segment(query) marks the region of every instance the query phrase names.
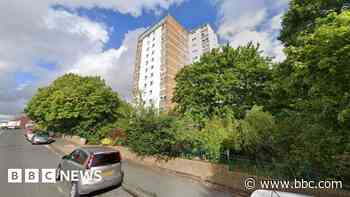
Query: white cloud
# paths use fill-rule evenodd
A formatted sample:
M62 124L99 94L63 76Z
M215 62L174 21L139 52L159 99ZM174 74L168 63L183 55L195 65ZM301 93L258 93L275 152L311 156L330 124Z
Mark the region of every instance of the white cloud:
M109 38L108 36L108 32L106 31L106 27L102 24L90 21L89 19L81 17L63 10L59 10L49 9L47 16L44 20L46 26L48 30L59 31L63 33L68 34L82 36L86 36L87 40L91 43L96 43L103 44L107 42Z
M59 2L65 5L73 8L82 7L89 8L98 7L108 9L112 9L116 11L120 12L124 14L130 14L135 17L140 16L143 11L153 11L157 13L161 12L162 10L167 9L172 5L175 4L180 4L186 0L97 0L99 1L93 0L61 0Z
M76 73L83 75L95 75L102 76L111 87L119 92L121 96L128 100L132 99L131 98L132 86L133 66L136 50L137 38L140 34L146 30L145 28L141 28L131 31L126 34L124 39L120 48L116 49L112 49L99 53L88 55L84 57L74 65L72 69L66 71Z
M271 20L271 29L275 30L279 30L281 29L281 25L283 14L283 12L279 14L274 16Z
M134 16L139 16L146 11L159 12L174 4L179 4L185 0L68 0L48 0L30 1L12 0L10 1L0 1L0 18L2 18L0 26L0 114L16 114L22 112L24 105L33 94L37 88L46 85L58 76L69 71L73 66L77 71L86 74L102 75L106 80L110 84L125 97L129 98L128 92L130 91L132 75L134 48L137 32L129 32L125 37L123 44L120 48L104 51L114 27L108 27L104 24L79 15L74 10L81 7L88 9L94 7L109 9ZM28 73L34 76L35 81L16 81L15 75L21 72ZM52 70L38 66L38 62L52 63L57 66ZM65 7L74 8L72 12L51 8L55 5L61 5Z
M223 40L227 41L234 47L246 44L251 41L255 43L260 43L261 48L264 52L265 55L273 57L275 61L282 61L285 57L282 44L276 38L281 26L280 24L283 13L288 4L288 0L253 0L249 1L227 0L212 0L217 5L219 17L218 25L219 23L218 34Z

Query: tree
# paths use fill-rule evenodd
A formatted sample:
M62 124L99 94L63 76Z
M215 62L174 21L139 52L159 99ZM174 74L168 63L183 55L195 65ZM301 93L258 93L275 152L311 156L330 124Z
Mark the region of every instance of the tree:
M112 91L112 89L105 84L105 82L98 77L83 77L73 74L67 74L58 78L50 85L48 87L40 88L27 105L25 111L29 117L40 125L46 130L64 132L74 134L78 134L84 137L94 134L101 126L114 121L119 117L118 108L121 104L118 94Z
M308 32L312 32L315 26L316 20L317 18L324 17L331 11L335 11L339 13L345 4L350 2L347 0L292 0L289 5L289 8L283 18L282 24L282 28L279 39L287 46L292 45L296 45L296 39L300 33L307 31Z
M228 46L222 47L222 50L214 50L210 53L203 56L200 61L185 67L176 75L176 86L173 101L177 103L177 110L181 113L190 115L196 120L200 120L204 118L209 118L214 116L225 117L234 115L238 118L243 117L246 111L256 104L263 105L269 100L268 95L265 91L266 84L265 82L269 80L271 72L270 68L271 64L270 59L262 56L258 46L254 46L252 43L235 49Z
M240 130L242 153L250 157L250 158L259 159L263 161L271 159L274 155L273 146L274 142L273 136L275 136L276 128L275 122L273 117L269 112L264 112L262 107L254 105L247 113L245 118L240 121Z
M346 82L350 80L350 71L349 67L350 59L350 32L349 28L350 22L350 12L347 11L340 14L334 13L330 13L327 17L317 20L316 27L314 33L304 35L298 37L298 41L301 45L297 47L289 47L286 51L288 55L288 61L293 63L292 68L292 72L290 76L292 78L291 85L303 86L305 91L297 93L304 100L300 102L294 99L294 104L296 108L306 108L314 110L318 109L319 116L332 121L332 126L336 126L343 122L349 126L346 122L350 121L348 112L350 105L350 84ZM327 124L331 123L327 121Z
M296 166L308 166L315 169L326 169L325 173L330 177L337 177L345 180L345 176L350 177L343 171L338 171L333 169L343 169L350 165L350 161L344 159L349 158L350 130L350 91L350 85L348 82L350 79L350 71L349 67L350 61L350 11L335 12L331 11L326 14L315 18L312 30L302 27L298 33L293 39L293 43L286 48L287 60L281 64L276 68L275 79L275 86L277 90L272 95L274 101L280 100L284 97L284 102L278 102L280 108L280 113L284 114L278 124L281 126L278 144L285 150L282 154L292 163ZM339 160L334 158L342 158L343 163Z

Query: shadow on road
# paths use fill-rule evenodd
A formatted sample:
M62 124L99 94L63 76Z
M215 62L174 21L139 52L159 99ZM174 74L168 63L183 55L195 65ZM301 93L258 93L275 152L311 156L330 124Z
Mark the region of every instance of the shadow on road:
M113 190L117 189L121 187L120 183L119 185L114 186L100 190L93 192L87 195L82 195L82 197L92 197L101 195L105 193L107 193Z

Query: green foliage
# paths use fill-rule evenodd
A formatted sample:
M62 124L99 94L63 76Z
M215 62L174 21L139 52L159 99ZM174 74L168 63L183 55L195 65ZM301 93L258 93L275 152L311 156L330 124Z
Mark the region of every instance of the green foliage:
M108 138L104 138L101 140L101 144L104 145L112 145L113 143L112 139Z
M349 164L347 147L350 142L350 126L349 122L350 100L350 86L348 82L350 78L349 60L350 56L350 11L335 10L339 12L329 11L314 18L312 30L302 27L285 50L287 54L287 60L275 68L274 81L271 89L274 108L271 108L278 119L279 131L276 136L277 142L275 146L280 148L279 157L288 160L295 167L294 171L300 175L305 175L312 169L324 169L319 173L325 176L339 178L343 180L350 180L349 173L343 171ZM311 5L299 5L306 9Z
M28 104L25 110L29 117L36 122L43 128L50 131L61 132L72 134L77 134L83 137L95 136L98 129L104 125L111 122L116 121L119 115L118 108L121 104L121 102L117 94L110 87L106 86L105 82L98 77L83 77L73 74L67 74L55 80L50 86L39 89L37 93Z
M219 161L221 157L222 152L226 148L224 142L228 140L237 133L237 127L235 122L231 120L226 119L219 119L215 118L210 120L202 130L196 130L192 136L192 140L195 144L195 146L200 148L201 157L213 161ZM196 154L196 152L193 153Z
M263 57L258 47L250 43L247 46L243 46L236 49L226 46L219 50L214 50L210 53L203 56L200 61L191 65L185 67L176 75L176 86L173 99L177 104L177 111L190 116L197 121L206 120L214 116L223 117L233 117L240 118L244 116L246 110L251 108L254 104L263 105L269 99L268 95L265 91L266 82L270 77L270 68L271 63L270 59Z
M162 114L158 115L157 111L152 108L146 108L139 111L135 111L126 130L127 135L127 139L126 143L136 152L142 155L171 155L173 146L176 142L177 122L175 117Z
M209 121L204 128L200 129L191 121L185 118L181 118L167 114L158 114L156 110L152 108L145 108L135 112L131 119L126 131L127 135L127 139L125 145L129 146L132 150L141 155L149 155L168 156L172 157L176 156L180 156L188 158L198 157L204 159L212 161L219 161L221 153L225 149L224 145L224 141L235 134L236 130L235 122L231 120L215 119L215 118Z
M242 153L249 156L251 158L265 160L273 157L273 147L274 141L273 137L276 132L276 128L275 121L272 115L268 112L264 112L262 106L253 106L251 110L248 111L245 118L240 121L240 129Z
M315 26L316 19L326 16L331 10L335 11L339 13L344 5L348 0L292 0L289 4L289 8L283 18L282 24L282 28L279 39L286 45L296 45L297 43L296 38L303 32L312 32Z
M344 126L348 126L346 120L348 116L347 112L350 106L350 84L345 82L350 81L350 71L349 66L350 60L350 33L349 29L350 21L350 11L339 14L332 12L327 17L317 20L314 33L302 35L298 37L299 46L288 47L286 51L288 55L288 60L291 64L290 71L283 74L288 76L287 80L289 81L284 88L288 90L294 97L292 101L292 107L298 110L304 111L306 110L318 113L316 119L320 119L327 120L325 126L334 126L338 124ZM299 87L303 87L302 91Z
M341 10L346 0L291 0L288 12L284 16L280 38L285 45L286 61L278 64L272 64L270 59L262 56L258 46L250 44L235 49L227 46L204 55L200 61L183 68L176 77L176 85L173 101L177 103L176 113L163 114L152 108L147 108L140 102L133 107L119 100L118 95L105 85L104 81L96 77L80 77L71 73L59 78L48 87L40 89L27 105L26 112L38 125L39 130L67 132L87 137L90 143L100 143L102 139L107 144L127 145L139 155L178 156L189 158L197 157L211 161L237 161L243 163L250 169L256 168L258 163L270 162L269 168L262 169L271 172L275 172L274 167L281 176L294 177L311 177L334 178L346 181L350 180L350 77L350 11ZM117 137L112 136L116 128L126 133ZM284 161L278 165L275 161ZM240 160L235 157L248 158Z

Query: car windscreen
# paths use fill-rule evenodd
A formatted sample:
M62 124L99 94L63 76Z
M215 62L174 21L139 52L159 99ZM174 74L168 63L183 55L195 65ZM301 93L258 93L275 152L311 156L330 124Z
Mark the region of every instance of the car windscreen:
M92 162L92 166L95 167L107 165L111 165L114 164L119 163L121 159L120 157L120 153L118 152L109 152L107 153L99 153L94 155L94 158Z
M47 138L50 137L46 134L37 134L36 137L41 138Z

